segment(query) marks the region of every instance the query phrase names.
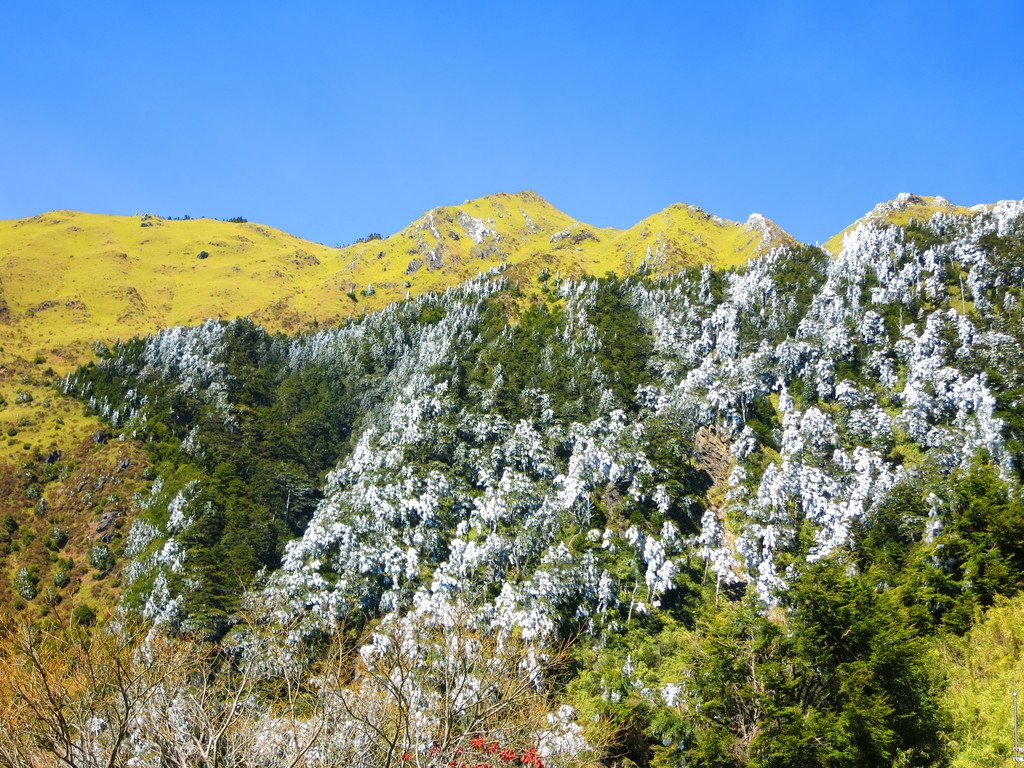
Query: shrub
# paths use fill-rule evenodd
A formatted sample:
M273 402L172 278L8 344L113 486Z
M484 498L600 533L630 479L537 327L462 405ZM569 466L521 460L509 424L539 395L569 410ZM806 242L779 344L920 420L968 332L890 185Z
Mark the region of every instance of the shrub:
M48 546L54 549L59 550L63 548L67 543L69 539L69 534L67 530L60 526L54 526L51 530L48 539Z
M53 583L56 587L61 588L66 586L70 583L70 579L73 563L71 560L60 560L54 572L53 579Z
M72 623L79 626L94 626L97 616L96 610L86 604L80 604L74 608L71 615Z
M38 593L38 585L39 581L38 570L34 567L22 567L17 573L13 581L13 587L15 592L22 598L26 600L31 600L35 598Z
M95 569L105 573L113 566L114 558L108 546L102 543L95 543L90 550L90 565Z

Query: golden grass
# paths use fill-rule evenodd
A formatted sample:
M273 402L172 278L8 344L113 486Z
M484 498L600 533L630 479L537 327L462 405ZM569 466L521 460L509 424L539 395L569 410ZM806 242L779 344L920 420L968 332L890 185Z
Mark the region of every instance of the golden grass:
M442 290L497 265L511 266L511 275L531 278L544 267L564 275L630 273L645 260L658 272L704 263L729 267L789 238L779 230L767 241L757 229L713 217L696 208L676 204L626 230L591 227L561 212L532 192L489 196L460 205L435 208L399 232L387 238L337 249L313 243L263 225L204 219L182 221L150 216L119 216L57 211L26 219L0 222L0 296L6 304L7 320L0 319L2 354L30 360L40 355L60 373L89 358L93 341L126 338L172 325L199 323L208 318L248 316L272 329L293 331L377 309L411 294Z

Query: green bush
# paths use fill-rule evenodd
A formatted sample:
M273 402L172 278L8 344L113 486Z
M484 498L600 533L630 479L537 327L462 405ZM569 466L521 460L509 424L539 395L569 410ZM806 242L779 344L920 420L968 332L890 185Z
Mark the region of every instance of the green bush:
M114 558L108 546L102 543L95 543L92 547L90 553L90 565L95 569L104 573L110 570L114 563Z
M70 582L70 577L73 565L72 560L60 560L54 572L53 579L54 586L61 588L67 586Z
M79 604L73 610L71 616L72 623L76 625L85 627L92 626L96 623L97 613L95 609L86 604Z
M54 526L51 530L47 540L47 547L58 551L66 545L70 537L67 530L60 526Z
M38 593L39 576L37 568L33 566L31 567L23 567L17 573L13 581L13 587L15 592L22 598L26 600L31 600L35 598Z

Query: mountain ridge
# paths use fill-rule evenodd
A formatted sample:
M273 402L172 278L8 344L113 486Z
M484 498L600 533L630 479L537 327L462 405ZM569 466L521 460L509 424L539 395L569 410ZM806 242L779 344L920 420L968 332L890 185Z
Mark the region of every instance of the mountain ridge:
M690 204L673 203L624 229L595 226L570 216L530 189L514 193L497 193L451 205L434 206L394 234L370 236L348 245L334 247L310 241L262 223L204 218L171 219L144 212L132 215L99 214L60 209L19 219L0 220L0 327L4 332L4 355L29 360L41 357L61 373L90 358L95 340L107 343L170 326L196 324L210 318L250 317L272 330L290 332L337 323L412 296L445 289L497 267L510 279L527 286L539 272L572 276L634 273L639 268L661 276L704 263L719 268L738 266L777 247L800 243L768 217L754 212L744 222L730 221ZM940 213L971 216L993 210L998 203L962 207L943 198L904 193L880 204L823 243L824 250L836 256L845 235L868 222L902 225Z
M94 340L110 341L172 325L197 323L211 317L251 316L272 329L293 331L315 324L334 323L409 296L443 289L497 266L508 270L511 279L525 279L543 269L568 275L630 273L642 265L661 274L702 263L725 267L739 264L777 245L797 242L779 227L756 213L745 223L727 221L695 206L674 203L626 229L592 226L563 212L530 190L517 193L497 193L455 205L433 207L398 232L336 248L316 243L261 223L203 218L173 219L145 213L129 216L58 210L0 223L0 320L7 328L6 350L29 359L41 354L63 371L88 358Z
M96 348L177 325L196 325L208 319L248 317L271 330L294 333L337 324L407 298L442 291L497 267L529 296L539 290L536 278L543 273L566 276L629 274L644 266L658 275L707 262L718 267L733 266L793 239L760 216L734 223L689 205L674 203L625 229L595 226L566 214L534 191L499 193L428 210L394 234L338 247L315 243L262 223L202 217L179 219L142 212L127 216L60 209L0 223L0 396L7 404L0 424L10 430L0 458L16 464L25 451L72 452L102 428L99 421L81 414L72 401L53 395L49 375L62 375L95 358Z

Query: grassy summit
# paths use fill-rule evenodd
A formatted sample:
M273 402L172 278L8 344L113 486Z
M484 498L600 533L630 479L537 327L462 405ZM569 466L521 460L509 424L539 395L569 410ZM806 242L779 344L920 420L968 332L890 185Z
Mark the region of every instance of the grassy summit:
M792 240L779 228L757 215L745 224L726 221L690 206L673 205L626 230L593 227L573 219L532 192L488 196L459 205L434 208L396 234L339 248L313 243L263 225L206 219L172 220L150 215L120 216L57 211L21 220L0 222L0 295L4 353L31 359L41 354L60 371L86 359L95 340L112 341L178 324L193 324L211 317L249 316L272 329L298 330L315 321L330 324L414 294L447 288L493 266L508 265L512 277L528 277L543 268L568 274L629 273L643 263L661 272L704 263L725 266L741 263L773 245Z

